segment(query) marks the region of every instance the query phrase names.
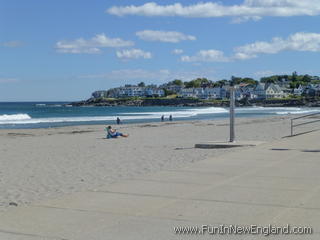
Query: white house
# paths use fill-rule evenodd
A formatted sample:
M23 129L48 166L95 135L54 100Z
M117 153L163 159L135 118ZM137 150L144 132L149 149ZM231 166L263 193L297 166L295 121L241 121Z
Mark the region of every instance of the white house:
M254 85L246 84L247 85L239 86L240 91L241 90L243 98L252 99L253 99L257 98L257 94L256 96L254 92L255 87Z
M109 97L119 98L128 97L143 97L156 96L161 97L165 95L164 90L159 88L153 87L146 87L130 86L126 86L128 87L123 87L112 89L109 94Z
M303 93L305 89L305 87L301 85L298 86L300 87L293 89L293 94L297 96L301 96Z
M144 95L147 96L156 96L161 97L165 95L164 90L159 88L149 87L145 88L145 90Z
M179 96L186 98L190 98L188 97L195 98L203 98L204 92L203 88L182 88L179 93Z
M254 89L253 93L256 97L256 99L265 99L266 97L265 84L263 83L258 83L256 87Z
M101 91L96 91L92 93L92 97L95 98L100 98L107 97L108 93L108 92L104 90L99 90Z
M256 95L256 99L262 99L279 98L283 98L287 96L287 93L283 93L285 92L277 85L272 83L270 84L259 83L254 89L253 93Z
M273 84L271 84L267 86L265 90L266 94L266 99L273 98L284 98L286 95L283 91L279 86L280 85Z
M219 87L215 87L213 88L205 88L203 91L203 97L201 98L208 99L221 99L226 98L226 90L223 88Z
M179 93L184 86L177 85L173 84L164 84L160 86L159 87L159 88L163 88L174 93Z

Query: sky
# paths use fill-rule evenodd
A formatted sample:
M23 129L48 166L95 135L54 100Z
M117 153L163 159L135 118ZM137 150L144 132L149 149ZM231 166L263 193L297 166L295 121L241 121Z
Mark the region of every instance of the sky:
M258 80L263 76L269 76L275 74L291 74L294 70L301 74L320 75L319 61L320 51L320 0L230 0L226 1L166 0L89 0L57 0L53 1L33 0L24 1L18 0L0 0L0 101L72 101L86 99L96 90L102 90L127 84L136 84L142 81L148 84L160 84L176 79L188 81L198 77L205 77L211 80L229 79L233 76L254 78Z

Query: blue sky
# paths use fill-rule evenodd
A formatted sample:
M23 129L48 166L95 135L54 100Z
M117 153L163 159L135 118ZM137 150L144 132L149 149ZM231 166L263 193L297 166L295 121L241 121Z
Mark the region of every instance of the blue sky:
M277 74L289 74L295 71L302 74L320 75L319 63L320 41L320 0L267 0L197 1L193 0L181 1L163 0L159 1L129 0L88 1L82 0L54 1L32 0L25 1L11 0L0 0L0 101L69 101L89 98L92 91L132 83L144 82L159 84L175 79L190 80L197 77L206 77L212 80L229 79L232 75L243 77L247 76L258 79L262 76Z

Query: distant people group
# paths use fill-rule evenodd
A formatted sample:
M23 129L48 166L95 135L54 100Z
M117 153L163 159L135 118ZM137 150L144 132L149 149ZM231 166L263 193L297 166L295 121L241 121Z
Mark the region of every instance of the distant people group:
M109 126L105 128L106 134L106 138L116 138L120 136L123 137L127 137L130 135L119 132L115 129L114 129L110 126ZM116 119L116 123L117 125L121 124L121 120L118 116ZM165 120L165 115L162 115L161 118L161 122L164 122ZM170 114L168 119L169 121L173 121L173 118L171 114Z
M161 117L161 122L164 122L165 121L165 117L163 114ZM173 121L173 119L172 115L169 115L169 121Z
M120 118L118 116L116 119L116 124L119 125L122 123ZM160 119L162 123L163 122L165 121L165 115L162 115ZM173 118L171 114L170 114L168 119L169 121L173 121Z

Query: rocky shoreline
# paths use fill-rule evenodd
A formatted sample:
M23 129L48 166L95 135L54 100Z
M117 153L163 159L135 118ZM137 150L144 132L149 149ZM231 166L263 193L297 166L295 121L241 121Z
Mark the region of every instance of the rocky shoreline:
M167 99L111 99L97 99L91 98L83 101L69 103L73 106L131 106L172 106L177 107L177 106L200 107L206 107L210 106L215 107L229 107L229 100L220 100L212 101L196 99L185 99L181 98ZM312 98L308 99L307 98L303 99L281 99L259 100L253 100L247 101L243 100L239 101L235 101L237 106L252 106L275 107L293 107L297 106L314 107L320 107L320 100Z

